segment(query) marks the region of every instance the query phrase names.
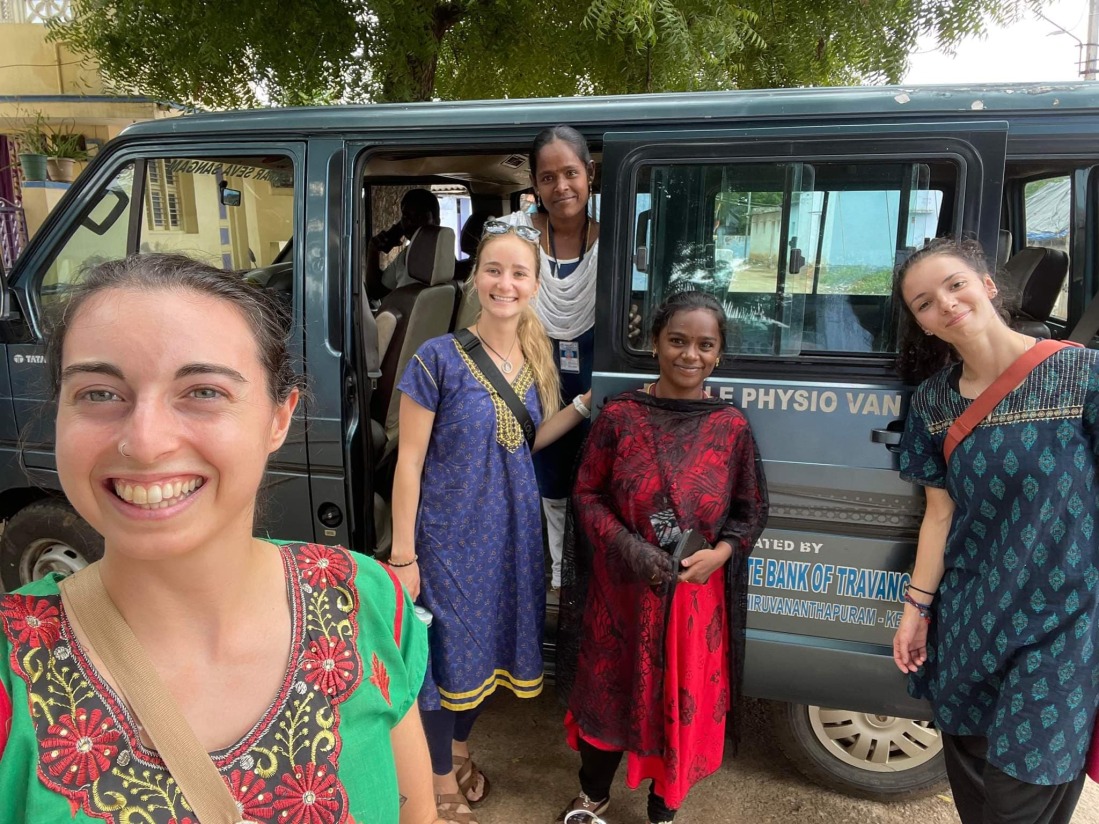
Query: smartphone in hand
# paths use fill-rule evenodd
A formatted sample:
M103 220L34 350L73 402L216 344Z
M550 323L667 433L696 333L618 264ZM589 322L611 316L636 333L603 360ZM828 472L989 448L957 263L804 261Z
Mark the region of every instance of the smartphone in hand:
M683 532L676 545L672 554L673 569L677 572L682 570L682 561L700 550L712 548L708 542L701 533L693 529L689 529Z

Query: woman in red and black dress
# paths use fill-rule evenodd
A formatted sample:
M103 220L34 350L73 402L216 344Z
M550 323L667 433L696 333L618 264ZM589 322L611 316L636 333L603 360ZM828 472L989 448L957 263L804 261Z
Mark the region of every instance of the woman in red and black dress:
M584 823L607 809L611 783L624 752L627 757L627 784L633 788L650 779L649 822L671 822L692 784L717 770L722 760L727 714L739 704L745 622L747 557L765 523L768 503L758 452L746 418L729 403L709 397L703 384L719 361L725 342L725 313L716 299L696 291L674 294L657 310L652 327L653 349L661 370L657 381L641 390L624 393L608 401L594 424L582 458L572 502L578 527L566 547L557 679L568 697L565 725L570 745L581 753L580 793L557 819ZM671 551L681 534L690 528L700 533L710 545L672 569Z

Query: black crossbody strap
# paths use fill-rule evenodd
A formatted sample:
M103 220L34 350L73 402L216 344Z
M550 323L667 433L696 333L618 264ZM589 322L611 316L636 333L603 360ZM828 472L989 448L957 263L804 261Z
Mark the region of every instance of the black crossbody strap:
M480 339L467 329L462 329L454 332L456 339L505 403L519 424L528 445L532 450L536 437L536 430L531 416L525 405L504 377L482 345Z

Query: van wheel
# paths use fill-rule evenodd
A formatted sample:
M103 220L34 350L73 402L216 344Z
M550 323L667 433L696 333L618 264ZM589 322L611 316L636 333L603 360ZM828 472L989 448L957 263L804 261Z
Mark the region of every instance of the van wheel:
M55 500L42 500L26 506L9 519L0 538L0 577L5 588L10 591L53 572L69 575L103 556L103 540L95 530L77 514L67 502Z
M930 723L897 717L804 705L772 702L771 714L776 740L783 752L802 774L819 784L845 794L881 801L916 799L939 792L947 782L940 736Z

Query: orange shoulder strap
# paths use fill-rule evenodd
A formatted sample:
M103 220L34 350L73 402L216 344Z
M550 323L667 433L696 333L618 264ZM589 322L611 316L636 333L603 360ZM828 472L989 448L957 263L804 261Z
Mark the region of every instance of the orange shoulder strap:
M1003 398L1022 382L1038 365L1060 350L1071 347L1079 348L1081 344L1066 341L1040 340L1012 363L989 387L984 390L954 422L947 432L943 446L943 454L947 464L957 446L987 417Z

